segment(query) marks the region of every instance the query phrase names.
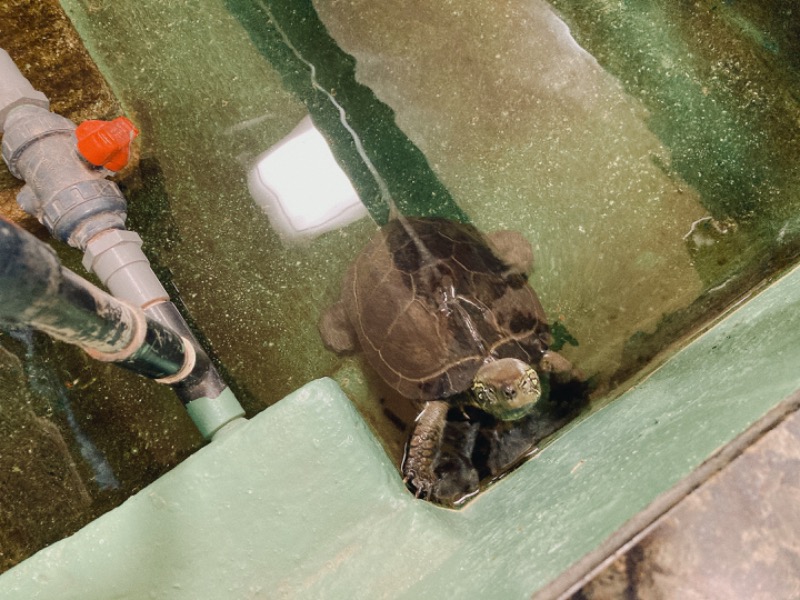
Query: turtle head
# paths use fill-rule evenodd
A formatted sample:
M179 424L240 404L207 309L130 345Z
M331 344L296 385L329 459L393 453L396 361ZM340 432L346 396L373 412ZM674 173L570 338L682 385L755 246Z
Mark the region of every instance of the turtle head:
M498 419L508 421L518 419L529 413L541 396L541 386L539 378L535 370L523 361L512 358L504 358L484 363L477 372L474 378L472 390L476 406Z

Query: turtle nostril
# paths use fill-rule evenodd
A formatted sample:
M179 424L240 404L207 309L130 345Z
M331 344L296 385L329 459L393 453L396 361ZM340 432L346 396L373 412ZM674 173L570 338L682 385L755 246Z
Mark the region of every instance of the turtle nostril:
M516 389L512 386L508 386L503 389L504 393L507 398L511 399L515 398L516 394Z

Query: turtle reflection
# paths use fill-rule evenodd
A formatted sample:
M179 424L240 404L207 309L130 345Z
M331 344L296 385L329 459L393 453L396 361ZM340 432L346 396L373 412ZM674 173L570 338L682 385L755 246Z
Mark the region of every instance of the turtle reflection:
M374 370L407 400L424 402L410 437L403 466L404 479L416 495L433 499L451 498L452 490L444 490L443 473L470 473L462 483L450 477L448 485L463 489L478 488L474 478L481 476L471 448L481 440L489 446L489 460L514 463L501 458L510 439L527 438L525 451L510 452L518 457L530 449L531 429L538 429L535 409L550 378L556 384L580 381L580 374L567 360L549 348L551 336L543 308L527 281L533 258L530 244L517 232L505 231L483 236L474 226L441 219L400 217L389 222L368 243L349 268L343 282L341 298L323 314L319 328L326 347L340 354L361 350ZM445 429L452 408L460 408L465 425ZM463 429L462 440L452 444L452 432ZM491 451L492 429L496 440L506 440ZM448 457L465 468L447 467ZM447 452L448 441L457 451Z

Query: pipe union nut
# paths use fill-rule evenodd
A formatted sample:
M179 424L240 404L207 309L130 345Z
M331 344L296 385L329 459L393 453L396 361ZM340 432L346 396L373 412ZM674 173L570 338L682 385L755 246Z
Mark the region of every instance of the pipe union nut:
M76 247L82 248L96 234L111 228L124 228L127 206L125 199L115 183L102 179L91 179L78 183L60 191L47 203L41 206L41 221L51 232L53 236Z
M17 162L26 149L36 141L48 136L60 134L74 136L75 124L63 117L37 106L27 105L16 108L10 113L6 121L2 142L2 155L11 173L20 180L24 178L16 168Z

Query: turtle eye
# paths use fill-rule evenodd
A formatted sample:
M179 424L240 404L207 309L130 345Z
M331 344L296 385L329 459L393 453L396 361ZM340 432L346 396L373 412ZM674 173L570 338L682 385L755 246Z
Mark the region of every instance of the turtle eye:
M476 383L473 387L473 391L475 395L480 403L488 405L493 403L494 399L494 395L486 385L482 383Z
M526 371L519 384L522 392L526 394L534 394L541 391L539 380L538 376L534 370L531 369Z

